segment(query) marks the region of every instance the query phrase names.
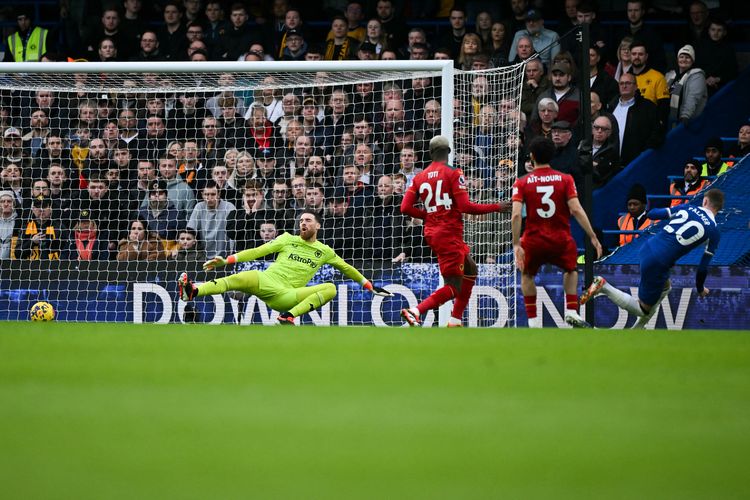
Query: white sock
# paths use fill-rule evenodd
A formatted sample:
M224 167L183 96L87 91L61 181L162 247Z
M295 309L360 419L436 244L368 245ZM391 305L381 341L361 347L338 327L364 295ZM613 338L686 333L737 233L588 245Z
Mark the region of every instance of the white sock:
M665 299L671 290L671 286L663 291L656 304L654 304L648 313L644 316L639 319L633 327L635 329L643 329L645 326L651 319L653 317L660 306L661 302Z
M541 317L538 317L534 318L529 318L528 321L528 327L531 328L542 328L543 326Z
M571 314L574 315L578 315L578 311L570 309L566 309L564 315L567 316Z
M451 316L448 321L448 324L455 325L460 325L462 324L462 320Z
M608 297L617 305L621 308L638 317L643 317L645 314L636 298L629 294L617 289L608 283L605 283L601 291L603 293Z

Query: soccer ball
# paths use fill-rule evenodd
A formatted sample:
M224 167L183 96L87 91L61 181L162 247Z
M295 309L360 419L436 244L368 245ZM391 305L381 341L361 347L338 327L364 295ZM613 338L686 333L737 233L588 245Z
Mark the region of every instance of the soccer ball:
M45 301L39 301L34 304L31 308L29 312L29 316L31 321L53 321L55 317L55 311L52 305Z

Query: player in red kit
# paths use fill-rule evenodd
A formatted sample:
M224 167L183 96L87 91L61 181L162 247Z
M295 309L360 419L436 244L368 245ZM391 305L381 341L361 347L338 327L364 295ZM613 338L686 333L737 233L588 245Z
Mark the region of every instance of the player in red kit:
M530 142L529 151L534 168L532 172L520 178L514 183L512 198L513 205L511 222L514 252L517 267L522 272L521 285L529 326L535 328L542 327L542 318L537 316L535 276L540 266L548 262L564 270L563 285L566 296L565 321L572 326L582 328L591 327L578 315L577 275L577 247L570 230L570 216L574 216L590 239L597 253L597 258L601 257L602 248L579 201L573 178L569 175L552 169L549 164L555 153L555 145L549 138L537 137ZM522 210L526 204L526 226L521 238Z
M434 136L429 145L432 162L426 169L415 176L412 184L406 192L401 205L401 212L406 215L424 220L424 237L437 256L441 274L446 283L414 308L403 309L400 314L411 327L421 324L420 316L454 298L454 304L448 326L461 326L463 313L468 303L477 274L477 267L470 255L470 249L463 239L463 214L486 214L510 209L508 203L477 204L470 201L463 174L460 169L447 164L451 150L448 139L443 136ZM414 207L421 201L424 209Z

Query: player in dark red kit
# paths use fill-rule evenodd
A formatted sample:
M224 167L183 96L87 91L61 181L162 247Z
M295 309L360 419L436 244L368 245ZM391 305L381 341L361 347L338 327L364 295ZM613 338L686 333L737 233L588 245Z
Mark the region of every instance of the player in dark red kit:
M513 205L511 222L514 252L517 267L522 273L521 284L529 327L538 328L542 327L542 318L537 316L535 275L542 264L552 264L564 270L563 285L566 296L565 321L573 327L584 328L591 326L578 315L577 274L577 247L570 230L570 216L574 216L590 239L597 253L597 258L601 257L602 248L580 203L572 176L552 169L549 164L555 153L555 145L551 140L540 136L532 140L529 146L531 160L534 166L533 171L514 182L512 198ZM521 238L522 210L526 204L526 227Z
M406 215L424 220L424 233L425 239L437 256L441 274L446 283L414 308L403 309L400 314L411 327L421 324L420 316L454 298L455 300L448 326L461 326L463 313L468 303L477 274L477 267L470 255L470 249L463 239L463 214L483 214L509 210L509 203L476 204L470 201L463 173L460 169L447 164L451 150L448 139L443 136L434 136L429 145L432 162L426 169L415 176L412 184L406 192L401 205L401 211ZM414 207L421 201L424 209Z

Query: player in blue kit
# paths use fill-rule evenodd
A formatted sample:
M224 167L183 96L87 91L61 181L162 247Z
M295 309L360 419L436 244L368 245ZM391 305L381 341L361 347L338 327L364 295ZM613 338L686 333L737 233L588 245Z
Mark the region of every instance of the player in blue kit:
M700 298L709 295L709 289L704 286L708 265L719 244L720 234L715 219L716 214L724 207L724 193L717 189L711 189L705 193L702 207L684 204L675 207L651 210L647 215L650 219L671 219L660 231L645 242L640 251L640 273L641 279L638 292L638 299L612 286L601 276L596 276L586 292L581 295L580 301L583 305L601 292L621 308L639 317L634 328L643 328L657 310L657 306L667 295L671 289L669 278L670 271L678 259L700 245L706 245L706 249L700 262L696 277L696 287Z

